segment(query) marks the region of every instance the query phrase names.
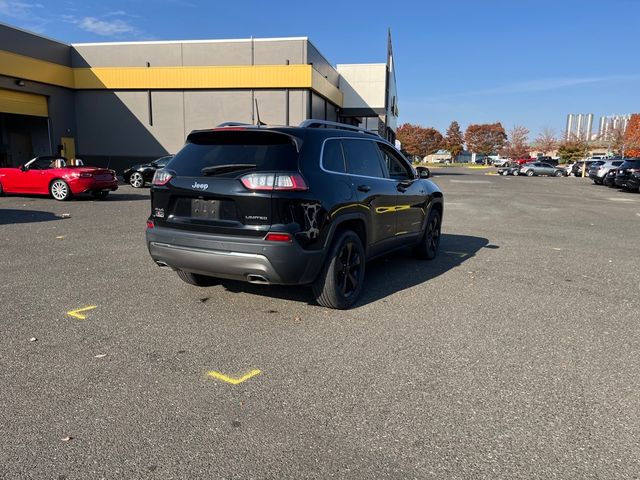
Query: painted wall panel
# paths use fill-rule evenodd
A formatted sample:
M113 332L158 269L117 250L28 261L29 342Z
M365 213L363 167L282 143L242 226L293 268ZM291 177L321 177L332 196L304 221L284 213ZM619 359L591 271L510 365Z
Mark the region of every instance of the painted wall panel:
M166 43L164 44L135 44L121 45L117 44L87 45L78 44L73 46L72 59L72 66L76 68L97 67L145 67L148 61L152 67L169 66L182 66L182 53L180 44Z
M221 123L231 121L246 123L251 123L252 109L252 99L250 91L185 91L184 95L185 129L187 134L193 130L212 128Z

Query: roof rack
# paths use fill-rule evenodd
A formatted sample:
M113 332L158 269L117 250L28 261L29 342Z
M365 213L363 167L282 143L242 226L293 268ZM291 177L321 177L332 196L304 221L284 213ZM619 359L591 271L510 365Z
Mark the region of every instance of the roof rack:
M327 127L331 128L340 129L359 132L379 137L378 133L373 131L358 127L346 124L331 121L323 120L309 119L304 121L299 124L299 128L318 128Z

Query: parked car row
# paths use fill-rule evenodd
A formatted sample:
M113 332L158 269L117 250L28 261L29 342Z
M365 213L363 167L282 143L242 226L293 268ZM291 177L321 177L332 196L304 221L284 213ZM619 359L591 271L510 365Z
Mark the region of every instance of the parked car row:
M516 176L520 175L529 176L537 176L541 175L546 176L553 176L560 177L568 175L565 169L546 162L533 161L519 165L511 165L498 168L498 173L502 175L512 175Z
M84 165L83 161L79 159L70 159L60 156L38 156L18 167L0 168L0 194L25 194L48 195L59 201L63 201L83 193L89 193L97 199L105 199L110 192L117 190L118 186L117 176L115 170ZM164 168L174 155L169 155L157 159L147 164L134 165L123 172L123 180L135 188L141 188L150 184L157 169Z
M629 158L624 160L619 159L608 161L601 165L593 165L589 171L589 177L593 180L595 184L608 186L614 188L620 188L630 192L640 193L640 158Z

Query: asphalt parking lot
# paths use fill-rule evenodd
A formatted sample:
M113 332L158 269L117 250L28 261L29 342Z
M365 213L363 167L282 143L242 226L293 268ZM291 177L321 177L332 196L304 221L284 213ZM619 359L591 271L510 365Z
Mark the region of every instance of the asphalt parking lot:
M434 178L446 195L441 255L433 262L416 261L405 251L369 264L364 296L354 309L341 313L316 306L306 288L267 287L231 282L205 288L192 287L150 261L143 238L149 206L148 191L122 186L104 202L84 199L63 203L36 197L0 197L0 478L69 479L132 478L489 478L623 479L640 477L640 246L640 195L620 192L579 178L507 177L485 175L485 171L443 167Z

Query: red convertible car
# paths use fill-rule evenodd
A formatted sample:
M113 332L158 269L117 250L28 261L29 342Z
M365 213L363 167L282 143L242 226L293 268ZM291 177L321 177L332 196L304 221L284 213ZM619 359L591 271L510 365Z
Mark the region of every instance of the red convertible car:
M89 192L96 198L101 199L105 198L109 192L118 189L116 171L96 167L84 166L81 160L73 159L69 161L62 157L48 156L39 156L19 167L11 168L0 168L0 193L33 194L51 195L55 200L63 201L69 199L72 195Z

